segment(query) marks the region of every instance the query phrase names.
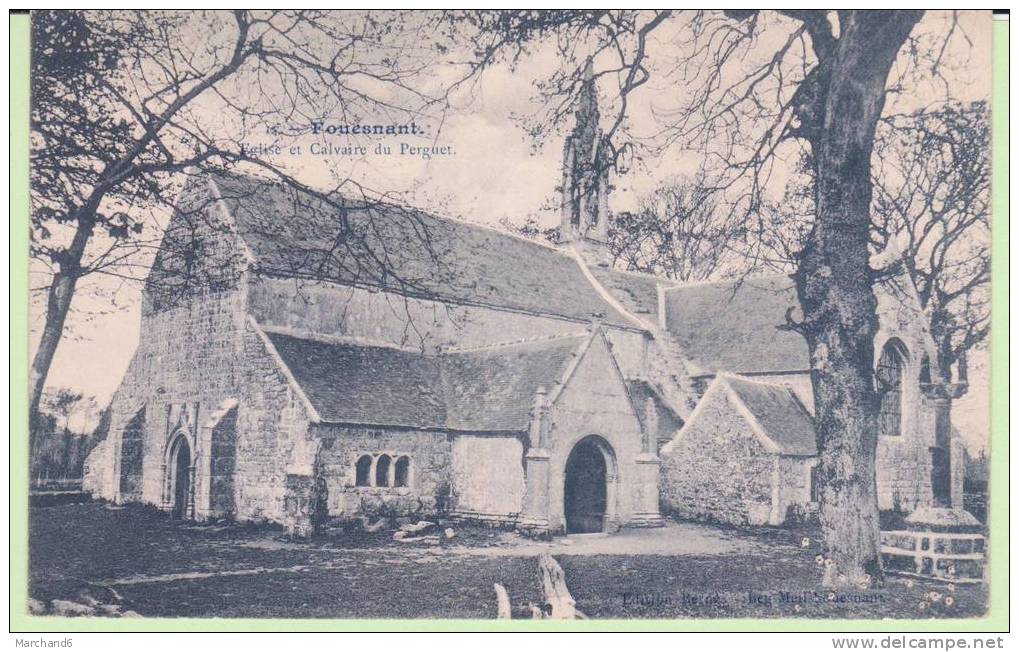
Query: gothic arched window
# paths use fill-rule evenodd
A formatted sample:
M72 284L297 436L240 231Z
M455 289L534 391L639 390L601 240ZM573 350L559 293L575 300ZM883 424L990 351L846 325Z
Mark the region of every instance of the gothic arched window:
M363 455L357 459L355 467L356 474L355 481L355 486L362 487L370 486L371 482L371 473L372 457L369 455Z
M389 486L389 472L391 464L391 460L390 456L384 454L379 456L376 463L375 478L375 486L381 487L385 487Z
M906 349L900 341L893 339L887 342L883 348L878 363L876 373L877 389L880 396L880 406L878 418L878 435L883 436L901 436L902 406L902 389L904 372L906 360Z

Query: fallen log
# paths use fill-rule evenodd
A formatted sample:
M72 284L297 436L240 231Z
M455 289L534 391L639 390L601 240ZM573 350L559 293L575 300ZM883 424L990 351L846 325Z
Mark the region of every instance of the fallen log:
M414 524L406 524L401 526L399 530L412 534L422 534L428 532L436 527L436 523L422 520Z
M367 533L374 533L379 532L388 527L389 521L386 517L381 517L374 523L369 523L367 518L363 519L363 531Z
M512 619L512 609L508 593L504 586L498 583L494 583L494 589L496 593L497 605L497 619Z
M504 586L498 583L493 585L496 594L497 606L497 618L502 619L522 618L539 619L587 619L585 615L576 608L575 602L566 584L564 571L555 559L544 552L538 559L544 601L540 606L529 602L522 606L514 609L508 592Z
M567 586L563 569L555 559L547 553L542 553L538 560L541 577L542 588L545 599L545 607L546 617L552 619L567 619L586 618L576 608L576 603Z

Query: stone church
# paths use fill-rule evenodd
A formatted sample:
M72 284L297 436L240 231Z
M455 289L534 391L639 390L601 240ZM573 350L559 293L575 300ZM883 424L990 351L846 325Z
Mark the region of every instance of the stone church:
M593 94L589 88L577 108L577 126L565 147L561 245L549 246L495 230L388 204L321 197L262 178L226 171L193 175L166 232L145 289L139 345L113 401L110 433L86 460L86 488L99 498L150 503L181 518L279 522L304 535L323 519L437 515L514 527L528 533L594 532L661 524L663 515L741 524L778 524L814 511L817 456L807 346L801 336L782 327L798 299L788 276L705 283L684 283L610 268L608 251L608 174ZM882 393L877 476L880 507L905 511L928 505L961 506L961 449L950 428L951 386L934 378L933 349L913 288L902 278L878 286L880 327L874 350Z

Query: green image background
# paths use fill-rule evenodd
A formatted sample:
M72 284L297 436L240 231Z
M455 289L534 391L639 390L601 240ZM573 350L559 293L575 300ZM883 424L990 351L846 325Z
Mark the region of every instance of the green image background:
M882 620L731 619L554 621L490 620L183 619L121 619L38 617L27 615L28 559L28 446L27 423L29 355L28 347L29 137L29 15L10 15L10 391L10 632L206 632L229 631L258 632L289 631L643 631L878 632L1008 632L1009 597L1008 514L1009 493L1008 384L1008 125L1009 21L995 20L993 31L992 162L992 233L991 426L989 510L990 535L988 545L989 610L986 617L974 619Z

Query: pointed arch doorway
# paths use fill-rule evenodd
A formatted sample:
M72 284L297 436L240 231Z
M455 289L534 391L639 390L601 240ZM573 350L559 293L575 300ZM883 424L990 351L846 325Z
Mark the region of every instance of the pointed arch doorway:
M609 518L613 515L615 468L615 457L611 447L603 438L593 435L583 439L575 445L568 458L565 469L564 506L567 534L605 532Z
M184 519L190 516L190 507L192 491L192 458L191 449L187 437L179 433L171 447L169 468L170 478L171 511L173 519Z

